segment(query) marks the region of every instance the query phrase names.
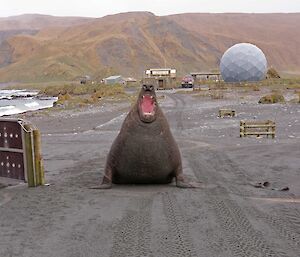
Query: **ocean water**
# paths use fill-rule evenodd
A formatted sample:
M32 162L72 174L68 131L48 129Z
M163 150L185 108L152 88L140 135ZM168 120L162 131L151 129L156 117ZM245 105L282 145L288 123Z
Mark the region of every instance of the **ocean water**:
M38 97L38 91L28 90L0 90L0 116L12 115L13 114L23 113L27 111L31 111L36 110L53 107L54 102L57 101L57 97Z

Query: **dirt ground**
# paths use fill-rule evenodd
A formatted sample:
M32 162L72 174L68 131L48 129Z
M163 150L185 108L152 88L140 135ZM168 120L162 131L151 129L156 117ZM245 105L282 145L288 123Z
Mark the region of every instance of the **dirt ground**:
M261 105L257 104L261 92L253 93L251 97L234 94L223 99L212 100L208 98L176 93L176 91L164 91L157 94L166 96L160 99L162 108L167 118L182 155L184 172L189 179L202 182L202 187L195 189L178 189L174 184L164 185L116 185L110 190L97 190L89 188L99 185L102 178L106 156L129 109L129 104L106 103L101 107L87 109L79 112L54 112L47 116L37 114L24 115L41 129L46 181L51 185L35 188L29 188L24 184L0 188L0 257L90 257L126 257L173 257L177 256L220 257L272 257L299 257L300 247L300 104L281 104ZM256 137L239 138L239 121L243 119L270 119L276 121L276 138ZM217 118L219 108L232 108L236 110L237 116L233 118ZM256 188L252 184L269 181L270 186L265 188ZM288 191L271 190L289 187Z

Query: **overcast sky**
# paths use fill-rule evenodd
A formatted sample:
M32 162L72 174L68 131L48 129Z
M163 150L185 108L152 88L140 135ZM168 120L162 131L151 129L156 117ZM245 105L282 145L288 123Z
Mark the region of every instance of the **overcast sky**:
M259 13L263 12L300 12L300 0L182 0L180 1L174 0L92 0L21 0L0 0L0 17L4 17L28 13L32 13L47 14L59 16L74 16L97 17L101 17L110 14L132 11L150 11L157 15L165 15L178 13L195 12L253 12Z

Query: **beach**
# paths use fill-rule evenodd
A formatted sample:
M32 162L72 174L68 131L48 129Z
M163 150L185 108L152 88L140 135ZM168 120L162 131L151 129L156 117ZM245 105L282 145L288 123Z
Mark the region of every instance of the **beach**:
M107 154L131 106L130 102L105 101L97 105L74 110L33 111L13 116L30 121L40 129L42 137L42 151L45 169L46 186L28 188L26 184L15 182L10 186L0 178L0 257L30 257L119 256L151 256L156 257L171 256L227 257L238 256L273 256L298 257L300 250L300 111L299 104L257 104L262 92L248 92L226 93L222 99L213 99L170 90L157 92L160 104L181 151L184 173L188 180L201 182L200 188L182 189L175 187L175 183L164 185L115 185L109 190L90 189L101 184ZM240 120L274 120L276 124L276 137L272 139L265 136L239 138ZM235 109L236 117L218 118L219 108ZM286 92L287 99L293 95L293 90ZM264 182L270 183L265 187L256 186Z
M9 89L2 89L0 84L0 117L18 114L26 112L49 108L53 106L53 103L57 101L57 97L47 97L39 95L39 90L29 90L21 89L15 90Z

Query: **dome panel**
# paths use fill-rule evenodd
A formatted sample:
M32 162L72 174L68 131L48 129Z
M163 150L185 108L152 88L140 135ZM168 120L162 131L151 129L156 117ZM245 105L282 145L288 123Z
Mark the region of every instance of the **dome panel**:
M248 43L241 43L233 46L228 49L222 56L220 64L220 68L221 74L225 82L232 82L255 81L259 81L263 79L267 71L267 61L265 56L263 52L256 46L252 44Z

